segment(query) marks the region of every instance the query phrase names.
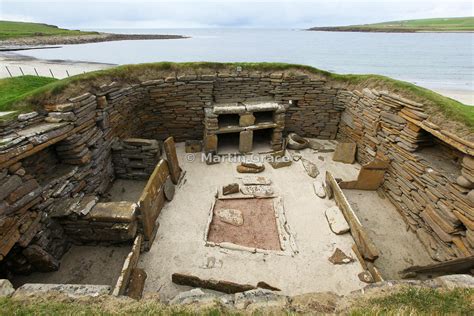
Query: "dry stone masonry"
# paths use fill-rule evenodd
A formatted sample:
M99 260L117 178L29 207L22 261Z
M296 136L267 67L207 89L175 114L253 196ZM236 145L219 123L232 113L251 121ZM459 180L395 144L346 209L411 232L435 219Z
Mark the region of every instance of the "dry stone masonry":
M155 79L130 84L111 81L72 95L64 95L61 103L44 101L36 111L24 114L7 113L0 115L0 270L4 275L57 270L61 258L71 243L107 242L111 243L128 241L143 233L145 249L149 248L158 228L158 215L165 202L164 186L177 184L181 173L174 149L174 141L203 140L203 151L217 153L218 137L225 131L239 132L241 153L251 151L253 132L261 128L272 128L271 145L274 150L284 148L283 137L292 132L308 137L349 141L357 143L357 161L367 164L376 158L389 162L382 186L409 226L417 235L435 260L442 261L474 255L474 144L431 122L424 104L409 100L391 92L368 89L361 90L331 83L324 76L308 74L301 70L277 72L202 69L202 73L163 76L157 72ZM140 200L107 203L100 200L116 178L149 180ZM175 139L167 142L163 152L161 142L172 135ZM219 120L228 114L231 121Z

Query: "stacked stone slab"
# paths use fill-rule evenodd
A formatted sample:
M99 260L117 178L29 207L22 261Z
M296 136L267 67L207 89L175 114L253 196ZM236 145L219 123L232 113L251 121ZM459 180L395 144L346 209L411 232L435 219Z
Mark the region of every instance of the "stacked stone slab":
M159 160L161 155L160 143L156 140L133 138L126 138L128 139L117 140L112 147L112 154L115 174L118 178L127 179L134 179L147 180L151 175Z
M58 203L50 216L57 219L72 241L79 244L88 243L118 243L131 240L135 237L137 230L136 210L137 206L135 203L125 201L119 202L97 203L96 196L88 196L83 199L71 199Z
M383 186L393 204L397 206L410 228L415 231L434 260L442 261L474 254L472 239L472 229L474 222L474 204L468 195L472 181L467 181L472 172L465 166L472 161L473 145L446 132L428 120L423 104L418 103L388 92L365 89L363 91L343 92L337 96L347 107L341 116L340 138L350 139L358 144L358 161L367 162L376 158L389 158L390 164ZM455 179L463 173L468 177L460 179L461 184Z
M169 77L162 79L147 81L141 84L149 89L149 100L143 103L134 114L141 118L142 133L136 134L143 138L158 139L164 139L169 136L173 136L177 142L193 139L202 139L204 132L204 108L212 108L215 103L225 104L238 102L271 101L281 104L291 104L285 114L285 130L309 137L316 137L333 140L336 136L342 107L339 100L335 96L341 89L329 87L324 78L314 78L305 74L268 73L256 71L239 71L231 72L227 70L218 73L202 74Z
M253 145L253 135L254 131L266 129L272 129L270 144L273 150L281 150L283 146L283 139L282 135L285 122L285 105L272 102L265 101L257 102L259 101L249 102L247 101L242 103L238 102L234 103L222 103L214 104L212 108L205 108L204 127L204 147L206 153L217 153L218 139L220 135L228 133L239 133L239 151L243 153L251 152ZM267 121L257 122L255 115L262 112L267 112L271 113L271 118ZM226 115L234 115L239 116L238 122L232 123L225 123L221 118Z
M91 205L91 197L95 202L110 184L114 176L111 152L112 143L118 135L130 135L138 126L131 120L124 120L122 115L131 115L133 109L132 105L139 104L144 96L143 92L130 86L123 88L112 82L97 89L94 93L86 92L76 97L67 98L65 102L45 104L42 111L16 115L9 113L0 118L0 134L2 138L0 148L1 186L4 193L0 200L0 235L2 239L0 247L0 264L4 273L29 273L34 270L49 271L59 268L59 260L68 247L70 240L88 242L96 239L101 242L108 235L108 242L118 242L130 239L130 235L135 234L137 224L135 220L128 224L107 222L106 224L81 218L88 215L79 213L67 216L94 228L94 234L90 234L85 238L79 238L79 230L72 229L65 224L64 217L50 216L64 203L70 203L75 211L88 209ZM115 122L110 125L110 116Z

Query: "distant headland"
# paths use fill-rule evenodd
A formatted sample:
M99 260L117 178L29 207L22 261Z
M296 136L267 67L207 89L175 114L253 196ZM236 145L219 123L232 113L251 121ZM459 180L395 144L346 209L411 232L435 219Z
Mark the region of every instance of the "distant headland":
M117 34L75 30L64 29L56 26L47 24L9 21L0 21L0 46L6 47L19 46L57 45L79 44L86 43L126 40L147 40L170 39L179 39L186 38L185 36L177 35L145 34Z
M474 17L455 17L453 18L432 18L428 19L406 20L394 21L370 24L353 25L345 26L321 27L313 27L307 30L312 31L322 31L345 32L376 32L399 33L430 32L474 32Z

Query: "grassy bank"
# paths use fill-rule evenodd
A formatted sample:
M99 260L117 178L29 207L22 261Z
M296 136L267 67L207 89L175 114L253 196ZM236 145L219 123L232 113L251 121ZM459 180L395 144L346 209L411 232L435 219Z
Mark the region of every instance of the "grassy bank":
M229 311L217 305L207 308L199 308L195 306L169 306L161 304L154 300L147 300L138 302L122 301L109 297L84 300L61 300L33 298L20 300L4 298L0 299L0 315L7 315L142 315L240 315L245 314L237 311ZM407 288L399 292L378 298L366 299L359 299L356 304L344 311L344 314L355 315L467 315L474 313L473 299L474 289L457 289L446 291L431 289ZM273 314L290 315L295 313L290 309L286 310L282 309L279 313L272 309ZM313 305L315 313L321 313L317 305ZM257 315L265 315L265 310L255 313Z
M20 22L8 21L0 21L0 40L14 39L19 38L31 37L46 36L57 36L80 35L97 34L97 32L86 32L74 30L63 29L53 25L44 24L36 23Z
M13 110L11 105L16 103L16 102L25 98L31 93L37 89L48 84L58 80L52 78L31 76L23 76L21 77L10 78L4 79L0 79L0 111L4 111Z
M278 63L217 63L209 62L181 63L161 62L156 63L120 66L104 70L79 75L54 82L20 95L3 103L3 107L0 107L3 111L12 110L25 111L40 104L46 100L53 99L63 92L70 94L81 92L103 83L112 81L132 83L138 83L142 80L155 79L160 72L169 75L192 73L212 73L216 71L235 71L236 67L242 67L243 71L285 72L289 74L299 72L320 76L331 82L361 89L366 86L395 92L412 99L429 105L449 118L462 123L474 130L474 106L468 106L427 89L405 82L378 75L339 75L320 70L309 66Z
M317 27L311 28L308 30L319 31L335 31L358 32L474 32L474 17L458 17L454 18L438 18L426 19L408 20L394 21L370 24L355 25L328 27Z

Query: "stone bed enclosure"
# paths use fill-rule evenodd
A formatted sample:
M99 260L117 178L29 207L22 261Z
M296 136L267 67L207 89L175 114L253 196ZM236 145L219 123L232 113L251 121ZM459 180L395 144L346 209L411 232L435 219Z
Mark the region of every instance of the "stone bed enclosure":
M266 136L273 150L282 148L284 137L291 132L307 137L357 143L357 161L363 165L377 160L387 162L381 187L410 230L415 232L433 260L441 262L474 256L474 146L472 135L465 126L459 134L431 121L431 108L421 100L408 99L404 91L388 91L382 88L353 86L300 68L272 71L228 65L217 70L203 66L199 69L153 72L143 79L138 76L129 81L114 79L107 72L72 93L67 88L58 95L44 97L34 112L20 114L4 113L0 118L0 278L7 278L36 271L55 271L71 244L88 245L129 244L130 251L121 274L111 290L114 294L126 294L132 274L140 280L140 273L136 267L140 252L149 250L159 229L160 211L166 203L172 203L173 191L183 173L177 161L174 142L203 141L203 151L213 154L218 153L217 138L209 126L217 123L212 110L216 107L233 107L238 110L223 113L243 114L246 104L270 103L272 113L266 118L275 124L263 126L273 130ZM371 264L378 256L358 219L347 206L338 180L328 173L326 180L344 214L361 257L369 264L367 268L377 281L377 269ZM107 199L107 192L116 179L139 180L146 182L138 200L119 201ZM243 144L256 117L247 111L240 119L253 121L236 129L245 152L251 151L252 140Z

